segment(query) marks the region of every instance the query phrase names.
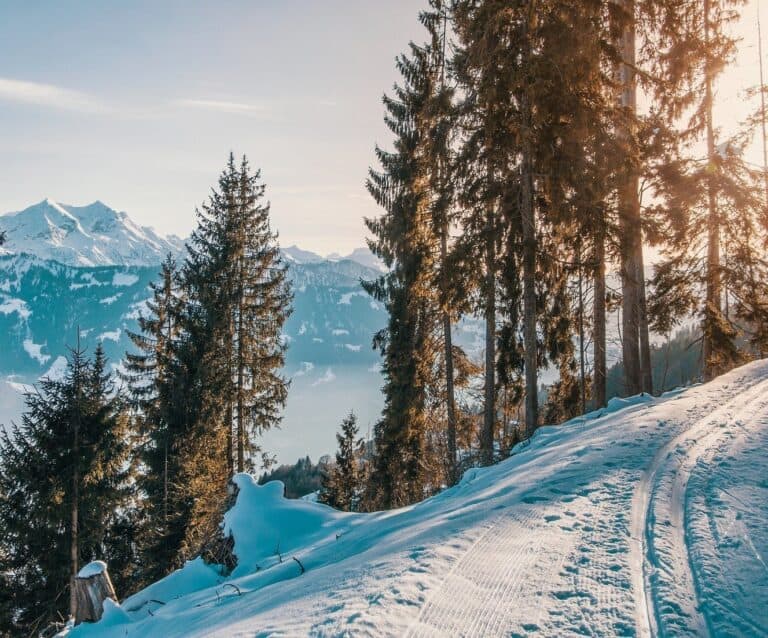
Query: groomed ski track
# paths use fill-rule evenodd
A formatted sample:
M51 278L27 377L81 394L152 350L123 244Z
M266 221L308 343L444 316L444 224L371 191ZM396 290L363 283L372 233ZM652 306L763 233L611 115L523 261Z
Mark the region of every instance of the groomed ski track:
M262 571L233 580L247 596L217 596L209 589L190 594L112 628L96 625L72 635L115 636L382 636L768 636L768 408L768 361L754 362L708 383L658 398L636 397L609 409L556 427L541 428L531 444L518 449L511 458L491 468L470 470L458 486L418 505L391 512L344 517L321 539L292 551L308 569L302 575L285 564Z

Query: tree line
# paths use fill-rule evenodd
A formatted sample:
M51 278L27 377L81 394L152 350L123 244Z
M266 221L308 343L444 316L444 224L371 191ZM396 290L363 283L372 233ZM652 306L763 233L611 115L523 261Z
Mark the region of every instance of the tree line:
M383 508L409 504L457 480L467 444L477 445L479 463L490 464L509 444L511 405L513 440L529 437L543 421L562 420L606 403L607 317L619 312L624 394L655 391L661 384L653 375L651 332L667 334L692 317L700 324L702 376L708 380L765 349L767 312L765 247L768 207L759 184L765 176L742 157L760 113L726 138L713 115L717 80L733 61L737 41L729 29L739 18L743 0L432 0L420 16L427 38L396 59L401 79L384 98L385 122L395 138L392 150L376 147L379 166L370 170L368 188L383 213L365 221L373 237L369 247L387 264L387 273L363 285L390 312L387 326L373 339L383 356L385 408L375 428L367 502ZM470 375L461 373L472 363L452 341L452 327L470 313L485 322L482 413L460 447L456 442L468 413L461 404ZM551 366L559 373L542 406L539 389L540 372ZM648 277L643 246L652 246L660 256ZM619 285L611 289L611 272L618 274Z
M232 155L207 201L197 212L197 229L192 233L182 264L168 256L135 333L129 333L136 350L127 354L117 379L110 369L99 344L90 358L80 343L71 350L65 375L60 379L45 379L26 396L27 409L21 421L0 435L0 635L35 635L74 614L73 580L81 566L94 559L107 560L118 592L128 592L158 579L197 555L212 555L221 545L219 524L227 502L227 482L234 472L250 471L263 462L258 436L279 423L289 384L281 374L286 347L281 330L291 310L292 293L271 225L260 172L251 169L246 158L238 165Z
M703 377L711 378L768 347L765 246L768 208L759 183L765 176L742 158L757 117L726 139L713 116L717 80L732 61L737 44L728 27L738 18L742 0L431 0L420 16L427 38L396 59L401 80L384 99L385 121L394 136L393 149L375 148L379 166L369 171L367 187L383 213L367 220L371 248L388 269L362 286L388 310L388 323L372 340L381 353L385 404L370 443L360 441L354 414L342 423L335 463L323 463L319 499L343 510L370 510L407 505L455 483L468 464L491 464L544 423L561 421L607 402L607 318L620 315L622 393L654 392L664 386L651 333L666 334L692 317L699 325ZM182 262L166 259L116 383L98 346L90 359L77 340L63 379L47 379L28 395L25 417L0 437L0 635L33 634L67 616L71 581L82 564L96 558L108 560L119 592L157 580L195 555L217 558L227 481L235 472L252 471L269 456L259 445L259 435L279 423L289 384L281 372L287 347L281 331L291 309L291 290L272 229L260 173L232 157L202 208ZM470 315L483 321L484 361L474 361L452 338L456 325ZM539 377L545 368L555 368L558 380L541 393ZM648 278L643 247L652 245L660 256ZM296 475L315 472L307 460Z

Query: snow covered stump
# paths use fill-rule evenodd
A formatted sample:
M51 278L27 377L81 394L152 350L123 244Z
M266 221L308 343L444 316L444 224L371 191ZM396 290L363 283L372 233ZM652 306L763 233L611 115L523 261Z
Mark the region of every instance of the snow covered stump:
M103 612L103 606L105 599L109 598L116 602L117 598L115 591L107 570L107 565L102 561L93 561L81 569L74 581L74 585L76 600L75 625L85 622L96 622L101 619Z

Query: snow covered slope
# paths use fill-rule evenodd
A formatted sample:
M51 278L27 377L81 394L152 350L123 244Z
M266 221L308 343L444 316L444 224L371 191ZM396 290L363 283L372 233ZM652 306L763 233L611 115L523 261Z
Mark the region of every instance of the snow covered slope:
M512 457L494 467L469 471L458 486L413 507L375 514L341 514L319 504L282 499L279 483L259 487L247 474L235 477L240 489L236 505L226 516L225 529L233 534L239 565L227 579L198 560L109 610L103 623L76 628L69 636L143 637L344 635L443 636L703 635L764 636L768 633L768 421L768 360L745 366L710 383L655 399L644 397L613 401L607 410L555 427L542 428L529 446L518 447Z
M162 237L149 227L139 227L125 212L118 212L98 201L86 206L78 207L63 204L47 199L22 211L0 216L0 231L7 231L7 243L1 250L5 253L24 253L72 266L96 266L117 265L146 266L159 264L168 252L179 254L183 248L183 241L176 236Z

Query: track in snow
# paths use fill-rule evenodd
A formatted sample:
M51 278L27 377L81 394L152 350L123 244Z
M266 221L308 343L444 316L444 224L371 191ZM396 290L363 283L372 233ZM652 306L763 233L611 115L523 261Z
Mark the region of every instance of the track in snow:
M657 399L634 398L602 415L575 420L561 427L541 428L532 444L497 466L469 471L459 485L419 504L400 510L342 518L327 529L328 538L294 550L308 569L299 576L277 581L271 569L246 575L232 582L252 595L219 599L217 588L203 589L171 600L151 617L134 614L129 624L106 627L96 635L117 638L316 635L321 636L646 636L695 635L768 637L768 377L767 361L752 363L713 382ZM198 602L211 600L216 604L199 607Z
M639 636L674 635L704 636L709 634L708 624L701 611L697 584L691 564L686 515L688 483L693 470L701 458L734 427L739 427L742 421L754 420L760 410L765 411L768 400L768 381L762 380L734 396L686 429L658 451L636 487L632 507L631 527L633 563L636 567L633 578L637 612L637 628Z

